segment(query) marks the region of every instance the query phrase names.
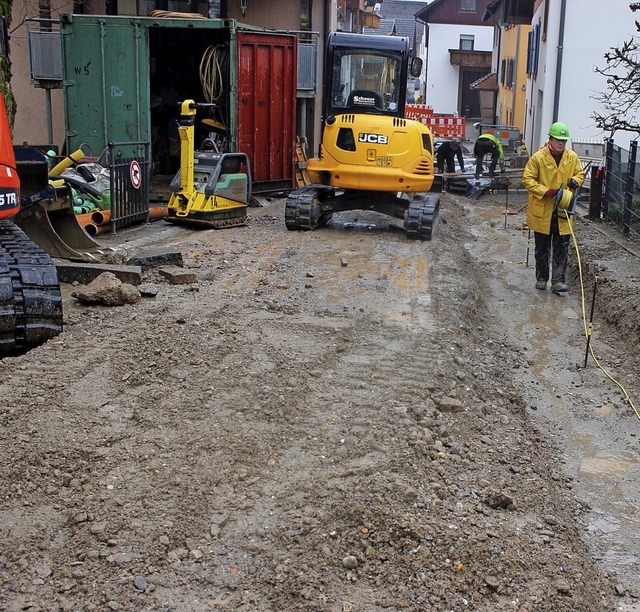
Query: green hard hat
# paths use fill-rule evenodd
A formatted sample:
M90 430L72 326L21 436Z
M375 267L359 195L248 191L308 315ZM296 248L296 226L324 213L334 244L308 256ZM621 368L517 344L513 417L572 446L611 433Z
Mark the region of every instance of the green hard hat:
M568 140L570 137L568 128L565 123L560 122L556 122L551 125L548 135L558 140Z

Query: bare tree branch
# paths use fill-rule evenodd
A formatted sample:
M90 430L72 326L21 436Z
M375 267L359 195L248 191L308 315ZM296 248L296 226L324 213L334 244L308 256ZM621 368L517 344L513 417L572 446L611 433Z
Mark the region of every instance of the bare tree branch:
M604 55L606 66L601 68L596 67L595 72L605 77L607 85L606 90L593 96L602 106L601 111L594 111L591 116L598 127L612 136L617 131L627 131L640 134L640 37L634 36L629 40L623 42L620 46L611 48ZM632 11L640 10L640 2L629 4ZM640 22L635 20L636 28L640 33Z

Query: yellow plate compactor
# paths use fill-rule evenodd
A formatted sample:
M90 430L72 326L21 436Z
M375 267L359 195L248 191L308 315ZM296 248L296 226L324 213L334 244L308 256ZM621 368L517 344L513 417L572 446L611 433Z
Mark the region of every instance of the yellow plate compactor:
M246 154L240 152L222 153L216 150L194 150L196 108L212 105L196 103L192 100L185 100L181 105L181 113L178 130L181 143L180 168L170 185L172 194L169 201L166 221L170 222L219 229L248 224L247 208L251 197L251 177L249 160Z

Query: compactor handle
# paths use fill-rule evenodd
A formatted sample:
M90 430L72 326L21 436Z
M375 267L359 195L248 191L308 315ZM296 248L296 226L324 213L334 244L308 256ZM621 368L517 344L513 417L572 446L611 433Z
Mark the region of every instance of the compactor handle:
M192 99L188 99L178 103L182 115L194 115L196 110L199 108L214 108L219 106L215 103L202 103L196 102Z

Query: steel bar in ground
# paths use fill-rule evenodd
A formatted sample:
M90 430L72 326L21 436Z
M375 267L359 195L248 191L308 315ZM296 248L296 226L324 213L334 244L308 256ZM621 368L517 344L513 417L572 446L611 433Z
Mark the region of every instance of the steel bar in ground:
M506 231L507 227L507 219L509 212L508 204L509 198L509 177L510 176L506 175L506 192L505 205L504 224L504 228Z
M598 280L597 274L594 278L594 282L592 300L589 324L588 323L587 340L584 364L584 368L586 368L587 364L590 346L590 341L592 332L594 311L596 295Z

